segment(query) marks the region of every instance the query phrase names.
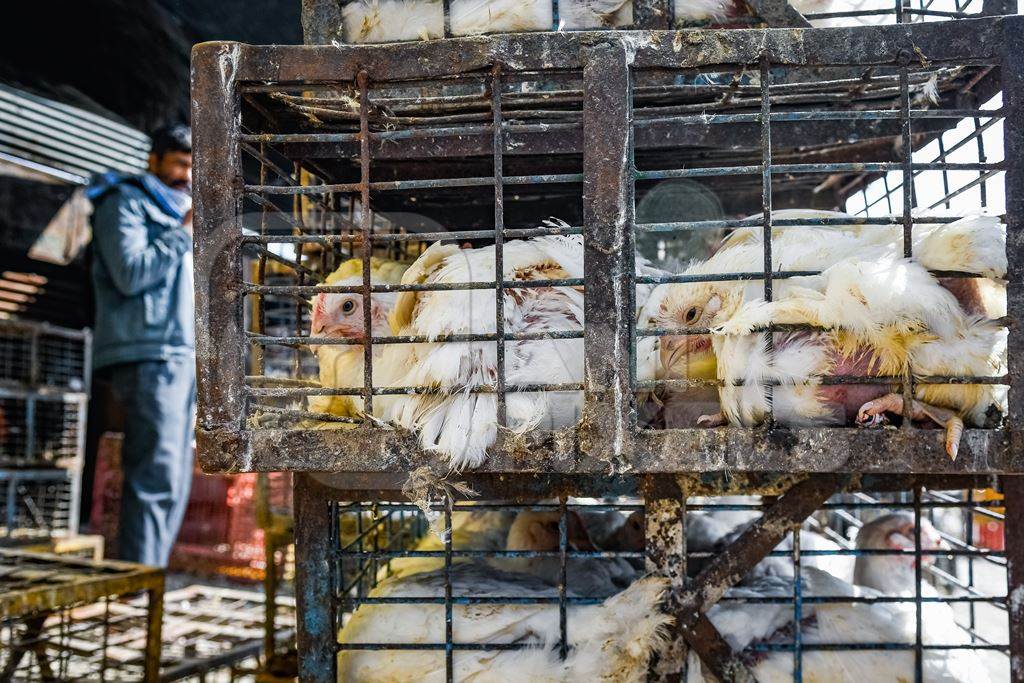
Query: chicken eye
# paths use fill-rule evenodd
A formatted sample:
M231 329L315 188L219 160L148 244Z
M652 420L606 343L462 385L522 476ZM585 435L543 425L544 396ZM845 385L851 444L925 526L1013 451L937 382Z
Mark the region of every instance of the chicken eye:
M687 324L692 324L699 318L701 311L700 307L694 306L687 310L684 316L684 322Z
M355 310L356 306L356 302L350 299L345 301L341 306L341 310L343 314L351 314Z

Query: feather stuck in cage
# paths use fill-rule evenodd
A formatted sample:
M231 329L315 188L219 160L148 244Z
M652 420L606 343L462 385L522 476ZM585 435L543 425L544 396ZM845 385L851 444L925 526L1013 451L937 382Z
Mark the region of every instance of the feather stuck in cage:
M825 270L818 276L787 278L776 283L774 301L764 302L760 283L721 282L662 285L650 298L642 323L715 332L644 340L647 347L659 344L663 370L668 376L723 380L721 412L700 421L711 426L729 423L749 426L761 422L770 410L782 424L874 424L902 408L902 399L889 386L818 386L821 377L844 374L905 376L909 365L917 375L998 376L1003 373L1006 333L999 325L985 320L983 285L976 280L938 281L926 268L974 273L987 278L1000 278L1006 273L1005 226L995 217L975 216L948 223L915 225L912 260L900 259L902 230L897 227L834 226L773 229L773 268L783 270ZM1005 402L1005 390L997 385L918 385L910 418L933 421L947 428L947 453L955 458L964 419L981 426L990 407ZM760 269L764 253L758 228L748 228L733 233L715 256L688 269L687 274L745 272ZM771 350L754 330L768 324L811 324L831 331L779 333ZM762 386L778 382L771 404ZM828 212L803 212L806 217L843 217ZM779 211L774 219L805 216Z
M320 293L312 299L311 336L338 337L360 340L365 336L364 326L363 297L361 293ZM310 346L319 363L320 386L332 388L359 387L363 385L364 351L361 345L324 344ZM357 396L313 396L308 399L309 411L343 417L354 417L362 413L362 399ZM388 334L388 320L396 295L388 293L375 293L371 300L372 335L379 336ZM409 265L373 256L371 260L371 284L398 284ZM357 286L363 284L363 264L361 259L348 259L328 276L322 284L329 286ZM345 423L323 422L319 426L338 426ZM375 355L380 356L381 350L375 349Z
M863 526L857 537L857 549L909 552L905 555L859 555L855 563L856 586L810 566L801 570L801 592L805 596L866 599L904 597L908 602L806 602L803 606L800 636L805 649L800 656L805 680L826 680L841 683L913 680L914 650L888 648L884 644L911 645L916 642L915 561L927 567L936 559L933 551L945 549L940 537L927 520L922 520L920 531L922 556L914 555L916 528L913 514L902 512L880 517ZM736 652L742 652L759 643L783 644L794 640L793 608L791 604L752 604L724 601L709 609L708 616ZM923 680L950 683L969 683L987 670L976 653L968 649L939 648L922 650ZM926 601L923 605L921 642L926 645L968 645L971 635L958 625L949 604ZM793 681L793 655L789 652L748 651L743 655L760 683ZM728 591L727 597L744 599L793 598L793 577L764 576ZM691 654L686 683L700 683L707 680L698 659ZM813 649L815 644L851 644L851 649ZM930 585L922 583L921 594L927 597L938 595ZM853 649L857 646L877 645L878 649Z

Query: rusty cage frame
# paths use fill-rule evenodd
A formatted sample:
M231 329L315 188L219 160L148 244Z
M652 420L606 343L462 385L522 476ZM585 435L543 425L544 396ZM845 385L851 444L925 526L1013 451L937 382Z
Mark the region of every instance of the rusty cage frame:
M1010 384L1008 418L1000 428L966 430L959 459L948 459L937 431L816 428L637 429L634 395L635 295L633 198L636 180L631 70L758 67L765 80L774 67L897 67L900 110L882 115L911 150L913 127L930 119L995 115L955 106L912 116L908 83L912 62L996 65L980 77L1002 94L1006 163L966 164L962 170L1005 170L1009 319L1024 308L1024 166L1017 162L1024 150L1024 18L991 17L953 22L854 28L648 31L521 34L385 46L254 46L231 43L203 43L193 53L193 121L196 139L196 247L199 386L198 452L207 471L296 471L296 481L297 589L302 680L332 680L335 622L327 611L334 603L330 530L339 500L394 500L407 472L424 465L437 467L436 458L420 451L410 435L366 425L340 431L253 427L247 405L257 397L304 396L316 391L251 384L246 377L246 351L263 343L310 343L311 337L262 339L246 333L243 311L247 295L273 292L242 279L243 245L268 243L263 235L243 238L239 216L245 195L281 192L281 187L246 184L241 172L244 147L293 144L296 158L302 145L324 145L361 160L360 182L284 190L289 194L359 193L365 206L371 191L416 186L370 179L369 159L392 133L369 130L367 112L367 82L436 79L472 72L497 79L509 73L573 70L582 74L582 125L505 131L500 118L501 97L494 98L496 125L483 124L451 144L457 149L495 150L495 177L468 180L495 187L495 240L532 233L502 228L502 187L523 180L502 176L500 159L507 135L538 139L561 135L566 148L583 151L582 174L572 175L583 187L584 281L586 289L584 343L587 371L582 388L588 419L566 439L531 435L529 458L500 438L481 468L464 476L480 490L501 497L591 495L608 487L608 471L618 474L620 488L642 492L647 506L648 566L673 579L670 608L677 616L681 635L723 679L744 681L744 669L702 613L723 596L731 577L741 576L836 491L920 487L969 488L999 474L1006 502L1009 595L1024 587L1024 480L1012 474L1022 471L1024 332L1009 327L1009 376L980 380ZM753 492L779 472L797 473L793 484L736 543L687 584L682 527L689 488L677 474L713 481L722 471L743 474ZM357 83L361 101L359 133L247 134L240 129L241 104L248 95L282 88ZM773 164L769 145L760 163L744 170L763 179L767 269L735 278L764 280L767 299L774 279L793 274L771 272L770 201L772 173L800 173L800 164ZM1024 603L1008 600L1012 676L1024 674ZM368 211L350 235L295 236L291 242L362 240L364 264L368 264L373 236ZM761 111L731 119L755 127L770 141L771 122L787 116L773 112L767 86L761 88ZM831 164L836 171L882 172L897 168L909 173L922 166L908 155L896 162ZM690 121L685 140L708 135L716 121ZM908 186L902 216L895 221L909 235L914 222ZM363 285L336 291L402 291L403 286L372 286L366 267ZM368 367L363 389L346 392L370 400L384 391L373 387ZM499 320L497 334L472 336L474 341L508 340ZM981 378L924 378L936 382L977 381ZM498 298L513 283L491 282ZM315 288L299 286L293 293L308 294Z

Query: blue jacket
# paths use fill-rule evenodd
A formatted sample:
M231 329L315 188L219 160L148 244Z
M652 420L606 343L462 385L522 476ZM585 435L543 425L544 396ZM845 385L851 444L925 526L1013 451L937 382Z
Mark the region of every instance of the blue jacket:
M155 177L123 177L94 191L93 235L94 255L92 272L96 306L93 365L98 368L112 365L193 355L194 351L194 324L192 238L182 227L181 215L152 189Z

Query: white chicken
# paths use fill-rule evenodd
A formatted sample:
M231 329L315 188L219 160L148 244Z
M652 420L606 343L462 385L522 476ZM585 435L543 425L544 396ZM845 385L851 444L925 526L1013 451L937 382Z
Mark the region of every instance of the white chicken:
M809 210L786 210L773 212L772 220L804 219L851 220L849 224L822 226L772 226L772 266L774 271L821 271L854 254L866 261L902 254L902 227L857 225L853 216L836 212ZM1006 272L1005 227L996 217L973 216L948 224L924 224L913 227L913 250L915 260L927 269L952 271L977 272L996 279ZM745 302L762 300L763 286L760 280L748 281L718 281L666 284L654 289L640 313L637 327L695 328L706 329L731 316ZM643 363L659 364L668 377L703 380L717 380L717 366L709 334L692 334L683 336L643 337L638 342L638 372L643 376L659 376L659 369ZM764 263L763 229L756 226L733 231L713 256L688 266L683 275L704 276L761 271ZM977 291L990 281L947 280L942 284L954 289L970 313L984 313L990 302ZM785 280L775 282L776 292L782 294L791 283Z
M453 550L486 551L505 550L509 530L517 515L514 511L480 509L482 510L457 510L452 512L451 519L450 537ZM408 576L412 574L434 570L444 565L444 557L421 556L393 558L387 567L381 568L379 578ZM430 552L443 551L445 546L444 541L436 533L427 533L412 548L413 552ZM457 556L452 558L454 563L467 562L468 558Z
M453 550L488 552L506 550L557 550L559 546L558 535L558 512L479 509L463 509L452 511L450 535ZM583 508L569 511L567 515L567 542L570 550L643 551L643 530L626 529L630 521L618 511L591 512ZM570 558L568 565L568 587L580 595L605 597L619 591L634 580L637 574L625 559L617 558ZM489 557L486 562L498 569L534 574L552 586L558 583L558 560L551 558L515 558ZM378 578L399 577L436 569L445 565L443 556L416 556L393 558L387 566L381 568ZM435 552L444 550L444 540L434 532L423 536L413 548L413 552ZM470 558L455 555L453 563L468 562ZM589 572L595 566L596 573Z
M611 556L607 557L566 557L566 589L585 597L605 597L619 592L635 581L639 572L630 562L620 557ZM519 514L509 530L506 548L512 551L534 550L540 548L555 550L559 549L559 511L527 511ZM520 557L497 560L502 568L535 575L550 586L557 586L561 579L559 558L552 556L539 557ZM583 518L573 510L566 513L567 550L596 552L603 549L593 543Z
M361 341L365 336L362 293L321 293L313 296L310 329L311 336L344 338ZM360 388L364 381L364 350L361 344L323 344L309 346L318 359L320 386L331 388ZM356 417L362 413L363 403L361 396L313 396L308 399L309 411L344 417ZM388 335L388 320L397 295L390 293L375 293L371 299L371 334L375 337ZM363 264L361 259L349 259L343 263L324 280L323 285L340 287L363 285ZM375 257L371 261L371 284L398 284L408 265ZM382 357L382 350L378 347L374 349L374 362ZM345 423L321 422L318 426L337 426Z
M918 264L892 258L874 261L846 260L827 269L819 276L792 279L789 286L775 301L745 304L718 326L723 334L712 337L720 378L725 382L720 391L723 414L734 424L753 425L763 421L770 404L763 387L768 380L782 382L770 405L780 423L794 425L847 423L855 410L858 425L884 423L887 413L903 414L903 397L888 385L820 386L816 381L833 374L904 376L912 369L916 376L973 376L996 377L1005 374L1006 329L997 323L964 313L955 297ZM908 419L933 421L946 429L946 451L955 460L965 421L982 427L992 406L1005 413L1006 386L988 384L923 384L917 384ZM751 334L755 327L770 324L807 324L828 329L824 332L795 332L776 334L774 349L768 350L761 336Z
M497 403L494 393L472 393L473 388L494 387L498 370L495 342L431 342L387 346L380 367L380 386L438 387L443 393L381 397L374 405L377 416L417 432L422 448L446 454L453 469L479 466L497 434ZM400 293L390 322L394 333L435 339L447 335L495 333L496 296L492 288ZM583 299L582 286L507 289L504 298L505 333L542 333L583 330ZM518 340L505 343L505 386L581 382L583 375L583 340L579 338ZM582 239L578 236L556 236L504 243L504 280L525 281L582 277ZM494 246L465 250L453 245L432 244L403 277L404 284L486 282L495 279ZM518 433L540 426L555 428L574 423L582 407L582 391L540 392L510 391L506 398L508 428Z
M839 554L842 549L838 544L815 532L808 529L800 529L800 551L835 553L822 555L806 555L801 557L801 566L819 569L838 579L849 582L854 578L854 559L851 555ZM743 580L744 585L766 576L772 576L792 579L795 575L792 557L793 545L793 534L789 533L773 550L773 552L786 552L788 556L769 556L760 561ZM710 549L714 552L721 552L749 527L750 523L741 526L726 534Z
M453 608L453 641L459 643L495 644L534 643L522 650L454 650L454 679L499 683L518 679L547 683L580 681L643 682L650 658L663 645L671 618L659 609L667 583L661 578L644 578L598 605L567 605L569 655L564 661L558 657L559 608L550 604L456 604ZM341 643L437 644L445 641L445 609L443 604L398 604L360 605L338 636ZM393 683L445 681L445 652L437 649L363 650L342 648L338 661L339 679L349 683L388 681ZM535 598L558 597L554 588L532 576L501 571L481 563L466 563L451 567L452 596ZM443 569L384 581L370 593L372 597L401 598L444 597L445 573Z
M628 0L450 0L450 26L453 37L493 33L607 28L631 25L633 21L632 2ZM343 37L347 43L373 43L439 39L444 35L443 3L439 0L357 0L345 5L342 11ZM674 0L676 20L689 21L720 20L737 12L733 0ZM558 5L558 21L556 26L553 14L554 2Z
M849 644L855 646L876 643L914 644L916 637L916 606L912 603L876 603L808 602L803 604L800 641L807 647L801 655L805 680L827 680L835 683L896 682L913 679L914 651L906 649L814 650L813 644ZM864 555L857 557L855 573L864 586L855 586L814 568L801 569L802 595L820 597L912 597L915 593L914 556ZM737 653L759 643L786 643L792 641L793 604L752 604L722 601L708 611L708 617ZM965 683L976 680L985 667L975 653L968 649L924 649L922 660L924 680L946 683ZM873 550L914 550L914 516L901 513L881 517L864 526L858 537L858 548ZM949 606L939 602L923 602L922 641L925 645L960 645L970 643L968 634L958 626ZM791 651L746 652L743 656L759 683L793 681L793 657ZM791 578L767 576L728 592L729 598L792 598L794 589ZM942 548L940 538L925 519L921 526L921 548L928 551ZM687 683L698 683L707 680L697 657L690 653ZM934 555L923 555L920 562L931 564Z
M479 466L497 436L497 401L494 393L472 391L495 387L498 373L496 344L492 342L439 341L391 345L383 351L378 386L435 387L441 393L383 396L373 404L376 416L416 432L422 449L446 455L453 470ZM552 430L574 424L582 411L582 391L529 391L524 388L539 384L581 384L584 377L583 329L584 307L582 286L546 285L504 289L504 333L542 335L564 332L581 335L575 338L533 338L504 342L507 428L515 435L536 428ZM494 334L496 297L491 288L401 292L390 320L393 334L438 339L449 335ZM581 234L508 241L503 246L503 280L528 283L539 280L583 279L583 243ZM495 279L495 247L461 249L453 245L436 244L427 249L403 276L403 284L489 283ZM662 274L637 256L637 273ZM637 307L642 306L651 287L637 287ZM565 228L565 223L548 221L548 225ZM646 370L656 365L645 360L642 364Z
M825 228L773 228L773 267L786 270L827 270L820 276L777 281L774 302L764 303L760 283L710 282L663 285L653 292L641 317L641 324L696 329L712 328L722 335L693 335L645 339L638 349L639 358L651 358L642 348L660 348L661 363L671 377L726 380L721 392L722 412L701 422L709 424L757 424L768 411L763 384L770 381L786 384L776 390L774 408L780 422L792 424L841 423L870 400L887 397L858 417L865 422L894 407L892 396L871 387L792 386L828 374L900 374L914 347L914 368L919 374L998 374L997 358L1005 337L996 327L964 313L985 313L984 280L935 281L924 268L973 272L994 279L1006 273L1005 227L996 217L974 216L951 223L914 226L914 261L899 260L902 231L898 227L836 226ZM949 452L954 456L959 435L952 408L977 422L990 403L999 403L999 387L921 387L919 398L927 405L914 406L913 419L932 418L950 428ZM764 261L760 229L750 228L734 232L715 256L686 270L689 275L758 271ZM842 332L777 334L775 353L769 354L761 339L746 333L765 322L827 324ZM806 216L842 217L828 212L778 212L775 219Z

